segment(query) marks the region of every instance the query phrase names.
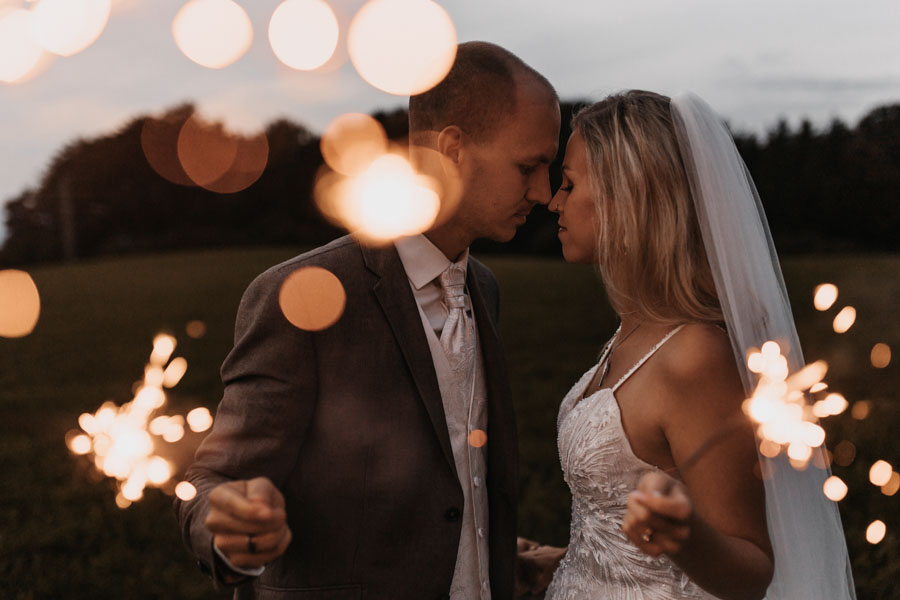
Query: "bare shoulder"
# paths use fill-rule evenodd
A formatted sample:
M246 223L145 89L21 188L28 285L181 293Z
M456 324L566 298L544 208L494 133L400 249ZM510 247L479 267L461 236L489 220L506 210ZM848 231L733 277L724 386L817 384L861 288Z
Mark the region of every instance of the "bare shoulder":
M734 356L727 333L714 325L693 323L684 326L666 345L665 351L661 356L660 366L669 383L669 389L677 395L683 394L697 397L696 391L703 390L702 397L743 396L743 390Z

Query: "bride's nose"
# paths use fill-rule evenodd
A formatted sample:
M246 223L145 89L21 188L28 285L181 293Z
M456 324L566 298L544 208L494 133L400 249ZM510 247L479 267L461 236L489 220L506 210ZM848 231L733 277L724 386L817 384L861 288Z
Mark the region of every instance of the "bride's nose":
M561 214L563 210L563 203L561 195L558 190L551 199L548 205L548 210L557 214Z

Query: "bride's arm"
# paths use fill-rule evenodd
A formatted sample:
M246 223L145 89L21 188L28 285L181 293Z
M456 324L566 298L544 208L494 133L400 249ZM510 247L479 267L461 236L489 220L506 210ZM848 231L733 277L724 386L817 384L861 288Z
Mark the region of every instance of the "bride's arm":
M668 553L693 581L716 596L729 599L762 598L773 575L773 558L766 525L764 488L760 477L754 436L751 425L747 423L712 448L680 474L683 484L661 473L648 474L631 496L623 528L631 540L648 554ZM688 459L711 436L741 419L744 394L727 336L712 327L690 326L672 340L670 351L661 356L660 371L664 418L660 424L668 443L675 466L688 465Z

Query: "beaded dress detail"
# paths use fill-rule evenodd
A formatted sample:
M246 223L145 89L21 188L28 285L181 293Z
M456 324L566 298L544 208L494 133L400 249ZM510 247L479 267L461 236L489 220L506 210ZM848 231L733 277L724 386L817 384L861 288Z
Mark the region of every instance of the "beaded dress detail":
M558 449L564 477L572 493L572 511L568 551L555 573L544 600L651 600L712 599L716 598L695 585L666 554L656 558L645 555L627 539L621 528L626 509L627 497L645 473L658 469L634 455L623 428L615 391L682 327L677 327L671 331L611 388L602 388L587 397L582 396L599 368L607 369L610 351L616 336L608 343L597 364L587 371L571 389L562 401L558 417Z

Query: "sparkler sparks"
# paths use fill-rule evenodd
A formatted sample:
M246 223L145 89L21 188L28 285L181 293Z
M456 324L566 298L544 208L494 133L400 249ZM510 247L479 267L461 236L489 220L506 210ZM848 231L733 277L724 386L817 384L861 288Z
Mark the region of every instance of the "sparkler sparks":
M144 375L131 401L119 406L112 402L106 402L94 413L84 413L77 419L81 432L73 431L68 434L66 442L71 452L91 458L96 468L105 475L117 481L116 505L123 509L142 498L146 486L165 488L175 474L175 465L158 453L165 443L176 443L184 437L185 418L180 415L156 415L168 400L162 387L170 388L177 384L186 371L187 361L181 357L169 360L177 344L175 338L166 334L159 334L154 338L152 351ZM203 432L211 427L213 418L208 409L200 407L188 412L188 424L193 432ZM175 489L181 499L187 499L193 486L181 481Z

